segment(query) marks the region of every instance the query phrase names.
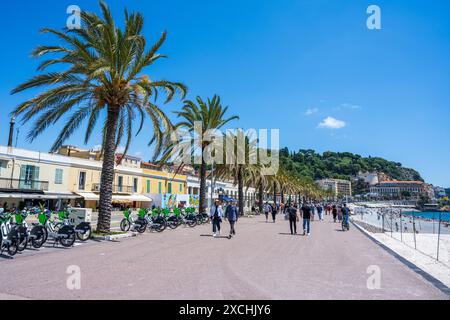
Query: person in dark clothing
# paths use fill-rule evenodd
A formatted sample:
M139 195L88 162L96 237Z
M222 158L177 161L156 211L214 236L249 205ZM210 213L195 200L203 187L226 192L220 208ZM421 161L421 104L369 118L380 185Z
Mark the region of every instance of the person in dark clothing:
M274 203L274 205L272 207L272 215L273 223L275 223L276 219L277 211L278 213L278 208L276 203Z
M222 217L223 213L222 212L222 208L219 200L215 200L215 202L211 208L210 211L210 217L212 222L213 228L213 237L216 237L217 233L220 235L220 225L222 221Z
M333 205L332 209L332 213L334 222L336 222L337 218L337 209L336 205Z
M292 235L297 234L297 228L296 224L298 219L297 210L297 208L293 206L289 205L286 211L289 217L290 230Z
M310 235L310 231L311 214L312 216L311 211L312 211L311 206L304 204L301 209L303 221L303 229L304 231L303 235Z
M236 203L232 203L226 208L225 215L226 219L229 221L230 225L230 231L229 238L230 240L232 236L236 235L235 228L235 224L238 220L238 215L239 217L237 206L236 208Z

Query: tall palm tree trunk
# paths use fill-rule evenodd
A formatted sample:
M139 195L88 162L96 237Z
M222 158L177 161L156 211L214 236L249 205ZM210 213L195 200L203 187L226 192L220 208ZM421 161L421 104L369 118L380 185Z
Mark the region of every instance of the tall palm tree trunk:
M242 166L240 165L238 169L238 206L239 214L242 215L244 214L244 196L243 191L244 185L243 178L243 174L242 170L243 170Z
M263 211L263 198L264 194L263 196L264 191L263 189L263 185L261 182L259 185L258 199L259 201L258 206L259 204L259 212L262 213Z
M108 110L104 150L100 187L99 212L97 231L104 233L110 233L110 228L112 205L112 199L114 176L115 157L116 145L116 131L117 129L119 112L117 107L109 106Z
M206 193L207 189L206 182L206 161L205 163L204 158L202 155L202 163L200 169L200 187L199 208L199 212L202 213L206 213ZM203 156L204 152L205 147L202 147L202 154Z

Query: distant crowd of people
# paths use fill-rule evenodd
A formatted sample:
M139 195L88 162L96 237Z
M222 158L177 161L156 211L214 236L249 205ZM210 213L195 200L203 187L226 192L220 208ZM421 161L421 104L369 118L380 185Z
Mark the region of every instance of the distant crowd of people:
M302 225L303 235L310 236L311 232L311 221L315 220L317 215L318 221L323 221L326 215L332 216L335 223L344 223L348 225L349 221L350 210L345 203L341 204L305 202L301 204L295 203L284 204L282 203L273 203L265 202L263 205L263 212L265 216L266 224L270 220L275 224L278 213L283 213L286 220L289 220L290 231L292 235L297 234L297 222L302 221ZM228 237L230 238L236 235L235 226L239 218L239 213L236 201L228 203L224 210L220 201L216 200L210 209L210 215L212 226L213 238L220 234L222 218L224 218L230 223L230 232ZM257 207L252 205L252 212L257 212Z

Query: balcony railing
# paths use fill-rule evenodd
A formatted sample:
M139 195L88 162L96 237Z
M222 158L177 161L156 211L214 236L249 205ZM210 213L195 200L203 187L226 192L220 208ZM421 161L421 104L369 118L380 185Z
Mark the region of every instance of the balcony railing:
M113 185L113 193L122 194L133 194L133 186L127 186ZM100 184L93 184L92 187L92 191L95 192L100 192Z
M30 192L34 191L34 192L38 191L42 192L44 191L48 191L49 187L49 183L50 182L46 181L26 180L20 179L0 178L0 190L7 191L17 191Z

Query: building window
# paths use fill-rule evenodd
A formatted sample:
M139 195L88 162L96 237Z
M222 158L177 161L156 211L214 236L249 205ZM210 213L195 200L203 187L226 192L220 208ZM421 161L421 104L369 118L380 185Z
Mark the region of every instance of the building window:
M119 176L118 179L118 192L123 192L123 176Z
M85 190L86 178L86 172L80 172L79 175L79 184L78 189L81 190Z
M146 193L151 193L151 181L149 180L147 180L146 191Z
M34 189L36 183L37 185L39 178L39 167L31 165L23 165L25 166L21 166L20 177L20 188L23 189Z
M55 172L55 184L62 184L63 182L63 170L61 169L56 169Z
M158 193L161 194L162 194L162 182L159 182L158 185Z
M139 179L135 178L133 180L133 192L136 193L138 192L138 180Z
M179 186L179 192L182 192L183 190L183 184L180 183Z
M172 192L172 183L168 183L168 192L167 193L171 194Z

